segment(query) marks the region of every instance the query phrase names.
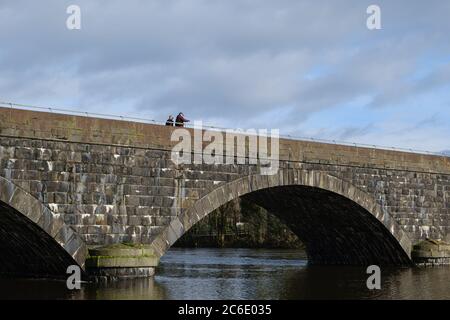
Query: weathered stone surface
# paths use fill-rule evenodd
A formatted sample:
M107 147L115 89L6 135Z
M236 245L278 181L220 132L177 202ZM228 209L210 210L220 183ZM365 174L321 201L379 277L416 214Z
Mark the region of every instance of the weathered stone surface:
M136 267L157 266L159 260L156 256L148 257L143 256L137 257L118 257L112 256L114 257L89 257L86 261L86 266L90 272L92 268L132 268Z
M312 239L310 254L315 255L317 261L339 261L337 252L347 252L342 261L357 261L355 247L362 252L373 250L378 256L387 255L391 261L403 260L401 250L409 257L412 244L429 237L450 241L450 158L393 151L280 139L280 169L275 176L258 176L259 165L240 164L222 165L175 165L171 160L171 149L175 142L170 141L171 128L155 125L53 114L0 108L0 200L35 222L80 259L77 237L89 246L129 242L152 244L158 258L192 225L222 204L239 196L248 196L270 208L283 220L289 220L297 229L300 237ZM332 218L330 204L335 203L341 207L342 220L349 223L328 224L323 220L315 221L307 211L328 213ZM360 245L348 230L373 237ZM367 230L370 225L385 236L383 240ZM324 234L322 243L315 243L318 234ZM329 243L335 252L325 249ZM372 254L366 254L363 259L373 258ZM355 225L348 217L360 223ZM47 207L50 212L40 213ZM273 192L282 187L283 192ZM391 253L385 254L383 248ZM277 210L277 206L286 210Z
M93 248L89 249L90 256L118 256L122 257L133 256L150 256L154 255L154 251L151 247L144 245L135 245L119 244L112 245Z
M89 256L86 261L86 268L90 275L97 279L103 277L110 279L123 278L131 278L152 276L154 273L154 267L158 266L159 258L154 254L154 250L148 246L142 245L134 245L117 244L96 248L89 249Z
M412 257L415 262L420 265L450 265L450 244L445 242L441 241L427 239L413 246Z
M126 279L145 278L152 277L155 273L155 267L121 267L119 268L99 268L92 270L89 276L89 280L98 283L105 283L120 280Z

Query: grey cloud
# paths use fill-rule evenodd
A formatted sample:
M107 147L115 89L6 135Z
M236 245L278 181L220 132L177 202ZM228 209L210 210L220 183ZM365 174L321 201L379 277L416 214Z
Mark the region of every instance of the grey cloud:
M183 109L190 117L226 125L258 126L267 127L267 123L299 132L296 126L283 124L304 122L315 113L335 109L362 96L374 97L369 107L385 107L394 105L448 84L450 71L446 68L438 68L423 78L411 81L419 62L430 54L449 55L450 47L447 38L450 31L450 24L446 15L450 5L439 1L378 1L382 8L383 30L372 32L365 28L365 9L373 1L300 1L296 0L268 1L245 0L233 1L215 0L133 1L76 1L82 8L82 31L70 32L65 27L65 9L72 1L27 2L21 0L0 3L0 41L4 44L0 48L0 96L24 102L56 103L69 99L87 107L123 106L125 112L145 113L160 118ZM371 129L355 127L331 129L337 136L353 138ZM327 71L311 79L306 76L318 68Z

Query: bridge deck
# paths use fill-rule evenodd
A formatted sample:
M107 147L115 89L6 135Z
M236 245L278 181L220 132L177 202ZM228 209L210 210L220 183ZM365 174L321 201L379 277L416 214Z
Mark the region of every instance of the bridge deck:
M153 149L170 150L176 143L169 140L173 128L160 125L128 121L105 119L55 113L6 108L0 107L0 135L14 137L34 138L70 142L79 142L92 144L115 145ZM280 138L280 160L285 161L339 165L422 172L450 173L450 157L402 151L318 142L296 140ZM193 129L187 128L191 133Z

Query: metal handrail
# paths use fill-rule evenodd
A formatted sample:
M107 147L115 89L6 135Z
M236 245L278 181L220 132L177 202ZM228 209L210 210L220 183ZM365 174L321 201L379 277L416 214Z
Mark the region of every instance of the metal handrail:
M0 106L28 110L39 110L72 115L78 115L88 117L97 117L107 119L118 119L124 121L129 121L143 123L149 123L159 125L165 125L165 121L160 121L152 119L140 118L129 116L118 115L102 113L88 112L56 107L47 107L22 104L10 102L0 101ZM435 152L424 150L387 146L369 144L336 140L329 140L320 138L293 136L288 134L280 135L280 138L292 139L293 140L317 142L350 146L375 149L400 151L405 152L409 152L450 157L450 154L442 152ZM213 130L224 131L231 129L209 125L202 125L202 127ZM195 126L185 123L186 128L187 127L193 128Z

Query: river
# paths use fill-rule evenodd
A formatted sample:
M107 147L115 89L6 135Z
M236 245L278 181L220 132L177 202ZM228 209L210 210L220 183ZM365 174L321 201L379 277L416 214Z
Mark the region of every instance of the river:
M162 259L155 278L121 281L104 285L83 284L81 290L67 291L64 281L8 279L0 279L0 299L450 299L450 267L412 268L381 268L381 290L369 290L366 286L367 275L364 267L323 267L307 266L306 254L301 250L259 249L186 249L172 248Z

